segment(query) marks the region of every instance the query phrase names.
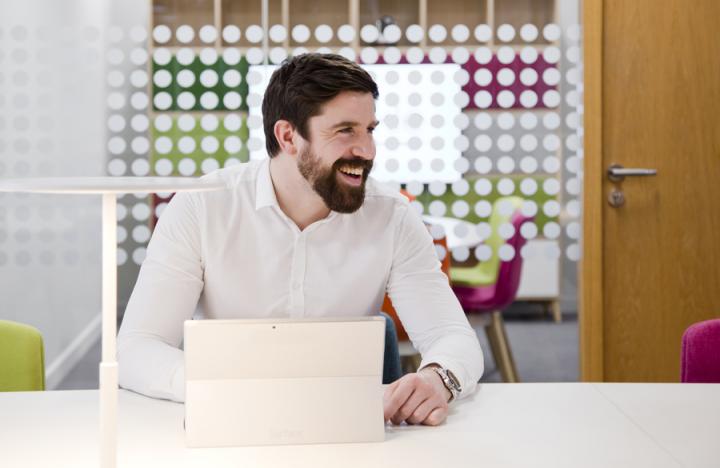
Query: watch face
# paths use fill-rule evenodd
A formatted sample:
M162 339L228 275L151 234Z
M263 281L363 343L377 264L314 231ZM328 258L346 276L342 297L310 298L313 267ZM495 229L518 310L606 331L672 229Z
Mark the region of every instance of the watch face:
M447 374L452 384L456 389L460 390L460 385L459 381L452 371L448 370L447 369Z

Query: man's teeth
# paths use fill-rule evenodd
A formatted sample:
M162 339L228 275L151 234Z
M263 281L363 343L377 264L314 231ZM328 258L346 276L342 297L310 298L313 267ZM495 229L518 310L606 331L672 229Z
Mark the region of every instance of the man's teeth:
M339 168L340 171L344 173L357 176L361 176L363 173L363 169L358 167L352 167L344 166Z

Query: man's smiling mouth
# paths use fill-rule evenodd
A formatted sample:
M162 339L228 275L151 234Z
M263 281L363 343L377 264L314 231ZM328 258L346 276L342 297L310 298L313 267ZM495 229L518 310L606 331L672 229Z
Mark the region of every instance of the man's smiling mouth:
M348 165L347 164L338 168L339 171L345 174L352 176L358 176L358 177L363 175L364 169L360 167Z

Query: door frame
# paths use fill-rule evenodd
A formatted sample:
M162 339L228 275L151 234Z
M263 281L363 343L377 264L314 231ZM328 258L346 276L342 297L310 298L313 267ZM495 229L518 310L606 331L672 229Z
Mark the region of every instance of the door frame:
M604 330L603 313L604 301L603 216L605 198L603 194L603 184L605 176L603 165L603 110L602 106L603 50L603 0L582 0L584 72L584 159L583 163L584 179L583 184L582 253L579 268L579 347L580 377L581 381L604 381L604 353L603 348Z

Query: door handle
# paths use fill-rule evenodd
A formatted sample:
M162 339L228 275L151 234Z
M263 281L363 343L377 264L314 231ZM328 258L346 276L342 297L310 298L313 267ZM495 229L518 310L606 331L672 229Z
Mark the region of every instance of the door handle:
M656 169L632 168L625 168L619 164L613 164L609 166L607 171L608 179L613 182L618 182L623 181L625 177L630 176L654 176L658 173Z

